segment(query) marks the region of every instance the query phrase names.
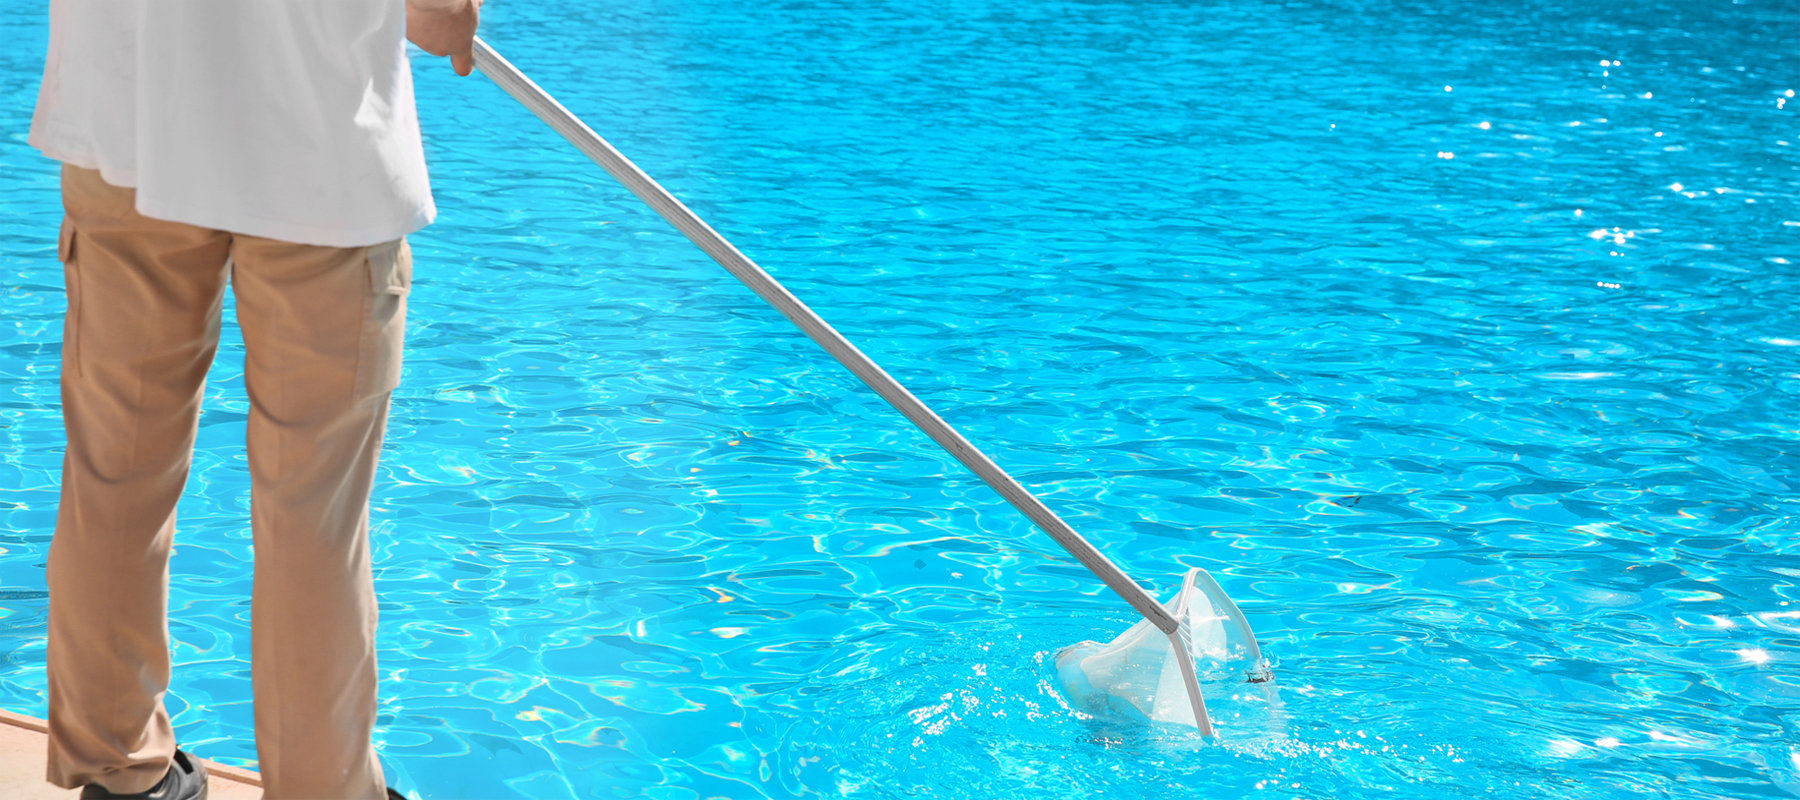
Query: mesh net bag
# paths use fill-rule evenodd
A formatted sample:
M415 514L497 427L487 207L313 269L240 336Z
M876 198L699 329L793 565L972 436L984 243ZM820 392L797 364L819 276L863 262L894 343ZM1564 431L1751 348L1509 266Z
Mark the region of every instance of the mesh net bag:
M1244 698L1240 684L1266 682L1271 675L1246 618L1208 573L1195 567L1185 575L1180 591L1164 605L1180 624L1178 633L1191 666L1186 669L1170 638L1148 621L1140 621L1109 643L1082 642L1061 650L1055 660L1059 681L1077 708L1091 714L1178 724L1198 728L1203 735L1214 734L1201 687L1230 702Z

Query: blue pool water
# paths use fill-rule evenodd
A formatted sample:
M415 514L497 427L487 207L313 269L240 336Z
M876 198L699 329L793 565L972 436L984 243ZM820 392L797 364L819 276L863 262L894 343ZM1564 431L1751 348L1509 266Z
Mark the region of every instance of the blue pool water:
M383 605L381 754L397 779L426 798L1023 798L1760 797L1800 795L1800 313L1798 8L1789 0L1124 2L493 2L483 34L1162 596L1190 565L1210 569L1250 617L1275 663L1285 722L1204 748L1181 733L1084 719L1065 708L1048 661L1062 645L1113 636L1134 621L1127 607L779 318L491 85L423 58L414 64L441 219L419 235L407 361L376 497L376 562ZM43 713L43 579L61 447L56 388L61 293L54 167L24 145L45 35L41 4L11 3L0 16L0 261L6 276L0 346L0 707ZM247 635L249 568L241 347L230 327L213 378L173 567L174 715L182 740L205 757L253 765Z

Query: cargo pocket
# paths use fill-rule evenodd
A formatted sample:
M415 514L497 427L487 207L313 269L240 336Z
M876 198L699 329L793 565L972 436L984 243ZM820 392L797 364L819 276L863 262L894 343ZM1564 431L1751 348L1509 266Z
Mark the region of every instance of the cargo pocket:
M72 370L76 376L81 375L79 356L79 336L82 301L80 269L75 259L75 228L71 219L65 215L58 236L57 254L59 261L64 265L66 304L64 325L63 370Z
M369 247L367 251L369 286L373 293L405 296L409 293L411 277L410 250L404 239Z
M411 274L410 249L402 239L366 248L367 281L364 302L363 329L359 351L357 383L355 393L358 400L387 395L398 385L401 371L407 296L410 290Z

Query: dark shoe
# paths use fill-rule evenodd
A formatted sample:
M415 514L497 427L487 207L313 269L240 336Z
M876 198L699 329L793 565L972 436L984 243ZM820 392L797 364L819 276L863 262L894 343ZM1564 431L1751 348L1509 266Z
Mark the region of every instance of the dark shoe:
M97 784L90 784L84 787L80 795L81 800L206 800L208 788L207 772L182 751L177 750L173 758L173 763L161 781L149 791L135 794L114 794Z

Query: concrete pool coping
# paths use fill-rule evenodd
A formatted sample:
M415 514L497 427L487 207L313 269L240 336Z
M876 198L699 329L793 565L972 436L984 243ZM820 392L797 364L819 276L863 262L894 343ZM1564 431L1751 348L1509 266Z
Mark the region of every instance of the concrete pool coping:
M9 800L71 800L79 795L79 790L59 788L47 782L44 777L47 748L47 724L42 720L0 709L0 796ZM209 800L255 800L261 796L260 776L254 771L201 760L209 774Z

